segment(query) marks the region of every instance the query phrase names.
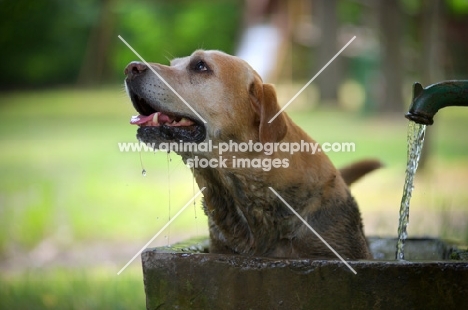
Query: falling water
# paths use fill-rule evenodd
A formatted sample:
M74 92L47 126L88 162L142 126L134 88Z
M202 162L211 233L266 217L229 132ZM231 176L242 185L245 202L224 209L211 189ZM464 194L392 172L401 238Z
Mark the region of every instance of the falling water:
M144 167L141 154L141 150L139 150L139 155L140 163L142 171L141 173L143 174L141 175L145 177L147 174L146 169Z
M400 214L398 232L399 239L398 237L396 256L396 260L404 260L404 246L407 235L407 228L409 221L409 208L413 187L414 174L415 176L423 145L426 128L426 125L418 124L412 121L409 121L407 141L408 141L407 154L407 160L406 175L400 209Z

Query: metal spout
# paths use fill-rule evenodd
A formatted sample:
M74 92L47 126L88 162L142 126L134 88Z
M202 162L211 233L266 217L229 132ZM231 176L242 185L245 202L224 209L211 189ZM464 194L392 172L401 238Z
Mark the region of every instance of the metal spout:
M434 84L425 88L424 89L420 83L415 83L413 86L413 99L409 110L405 116L408 119L420 124L431 125L433 124L433 118L439 109L449 106L468 106L468 80L454 80L452 81L446 81Z

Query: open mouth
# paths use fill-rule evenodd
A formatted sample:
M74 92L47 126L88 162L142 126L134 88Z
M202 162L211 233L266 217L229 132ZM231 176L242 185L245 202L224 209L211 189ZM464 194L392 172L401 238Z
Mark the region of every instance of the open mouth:
M145 99L130 91L130 97L133 104L139 115L131 117L130 124L139 126L137 138L144 143L160 143L164 141L200 142L204 140L206 135L205 126L199 121L186 116L175 113L157 110Z

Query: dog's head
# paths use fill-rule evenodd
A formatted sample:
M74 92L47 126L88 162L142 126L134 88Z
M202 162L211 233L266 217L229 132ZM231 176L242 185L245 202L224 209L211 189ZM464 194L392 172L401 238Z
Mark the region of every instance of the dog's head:
M259 75L243 60L218 51L209 51L197 50L191 56L172 60L170 66L152 63L149 67L141 62L132 62L125 69L126 78L125 83L128 94L139 115L132 118L131 123L139 126L137 138L145 143L150 143L156 147L163 142L193 142L198 143L209 140L214 142L229 141L246 141L273 142L280 141L286 134L285 116L281 113L269 124L270 119L280 111L273 85L263 84Z

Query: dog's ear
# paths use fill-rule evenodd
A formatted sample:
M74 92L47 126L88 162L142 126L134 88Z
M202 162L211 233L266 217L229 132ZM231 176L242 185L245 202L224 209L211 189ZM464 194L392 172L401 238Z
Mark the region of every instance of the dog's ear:
M261 143L272 142L277 142L283 139L287 131L286 118L283 113L278 114L270 124L269 122L281 109L277 101L276 92L274 86L270 84L263 84L259 77L250 85L250 94L253 107L259 117L259 138Z

